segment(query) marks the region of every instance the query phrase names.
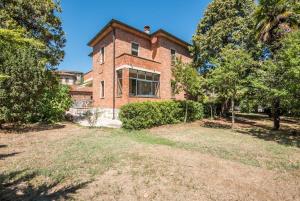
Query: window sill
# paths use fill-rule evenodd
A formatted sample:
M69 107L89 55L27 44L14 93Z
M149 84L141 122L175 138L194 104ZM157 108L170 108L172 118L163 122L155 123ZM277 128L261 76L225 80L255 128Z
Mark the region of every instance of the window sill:
M129 95L130 98L147 98L160 99L160 97L156 96L135 96Z

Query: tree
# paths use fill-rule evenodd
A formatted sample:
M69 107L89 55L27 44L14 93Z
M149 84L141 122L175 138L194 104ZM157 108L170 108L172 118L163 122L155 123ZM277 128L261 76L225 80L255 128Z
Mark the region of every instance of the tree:
M39 53L43 46L42 44L32 39L25 39L18 31L4 30L0 30L0 73L7 75L8 77L4 80L0 82L0 124L4 122L14 122L18 123L23 122L27 122L34 114L37 103L39 98L43 93L44 86L46 85L45 79L46 73L45 64L46 60L41 57Z
M258 39L267 46L271 53L269 57L274 61L268 61L264 63L264 71L265 74L273 75L281 77L281 72L282 70L275 59L276 56L282 47L283 43L280 42L281 40L286 34L298 29L300 22L300 9L299 2L295 1L281 0L260 0L259 5L254 15L256 20L257 28ZM273 93L268 93L271 97L278 94L278 97L273 97L272 100L273 115L274 125L274 129L278 130L280 127L280 111L282 96L281 92L283 92L280 87L281 83L277 85L277 81L271 85L266 79L266 83L261 85L256 86L261 86L263 85L273 87ZM263 72L258 72L258 81L260 78L259 74ZM265 66L269 64L269 67Z
M234 129L235 118L235 114L234 110L235 106L235 101L242 97L242 96L247 90L247 85L248 81L247 78L249 71L254 67L255 63L250 54L244 50L235 48L229 46L222 49L220 54L220 58L214 59L213 63L216 67L208 73L208 81L216 91L219 97L220 96L228 98L231 100L232 125Z
M199 75L197 71L190 65L192 64L183 63L182 61L178 60L175 65L172 69L172 74L174 79L172 81L172 89L175 94L177 94L183 91L184 92L187 99L191 100L198 101L200 97L204 94L203 88L202 86L204 82L203 78ZM186 101L185 119L184 120L185 123L187 121L187 117L188 105Z
M287 84L287 88L291 94L292 94L295 99L296 100L300 101L300 47L300 32L299 30L289 34L284 38L282 39L281 44L282 47L279 51L275 58L275 60L281 68L285 68L286 80Z
M47 59L47 65L52 68L60 63L64 56L64 52L62 49L65 44L65 38L64 33L62 29L61 21L57 13L61 12L59 1L49 0L1 0L0 5L0 29L19 30L23 30L26 38L31 38L35 39L40 42L46 46L46 49L42 52Z
M255 73L252 79L253 85L257 91L256 94L260 94L262 95L257 97L262 101L272 106L272 109L274 121L274 129L277 130L280 128L280 116L284 107L288 109L296 111L299 110L300 90L299 84L300 82L300 58L299 54L300 50L300 31L288 34L280 42L282 47L273 58L262 62L260 67ZM298 108L296 107L298 104Z
M256 10L254 15L256 20L256 29L258 39L262 42L270 46L270 49L274 51L279 48L277 43L283 35L290 32L294 29L299 26L300 22L299 10L300 6L299 7L299 2L295 1L285 0L260 0L259 5Z
M229 44L246 49L256 48L256 43L253 39L255 34L254 29L255 24L251 16L255 8L254 0L213 0L206 10L203 18L198 25L196 32L193 37L193 44L192 51L194 58L194 62L196 67L200 66L206 68L208 63L211 62L212 58L218 57L222 49ZM259 51L252 51L256 53Z
M72 101L69 93L69 89L68 86L62 85L58 85L50 86L46 88L44 93L38 103L37 107L38 109L37 114L34 118L36 119L36 121L53 123L54 122L61 121L64 117L65 111L66 111L71 107Z

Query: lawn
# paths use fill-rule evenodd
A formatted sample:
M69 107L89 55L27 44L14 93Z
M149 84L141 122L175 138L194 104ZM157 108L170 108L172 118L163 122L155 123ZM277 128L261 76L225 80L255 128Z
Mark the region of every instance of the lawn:
M231 124L225 120L206 120L188 124L180 124L139 131L128 131L121 129L90 129L67 123L51 127L47 126L37 126L17 133L13 131L0 133L0 201L13 200L300 200L300 148L299 139L300 125L298 120L287 119L283 121L282 131L271 131L271 121L263 116L240 115L235 131L227 128Z

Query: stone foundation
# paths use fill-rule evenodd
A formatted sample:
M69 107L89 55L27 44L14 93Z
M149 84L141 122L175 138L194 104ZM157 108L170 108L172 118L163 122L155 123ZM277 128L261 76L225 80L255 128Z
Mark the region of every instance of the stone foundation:
M121 128L122 124L118 117L119 111L119 109L115 109L115 119L113 119L113 109L109 108L70 108L70 109L67 113L68 116L71 116L71 118L74 122L79 124L83 126L96 127L97 127Z

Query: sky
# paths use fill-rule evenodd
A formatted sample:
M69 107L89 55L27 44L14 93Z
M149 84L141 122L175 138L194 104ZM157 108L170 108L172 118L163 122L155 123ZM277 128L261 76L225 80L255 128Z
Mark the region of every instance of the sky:
M85 72L89 71L92 66L92 61L88 54L93 50L87 44L89 40L93 38L111 19L116 19L141 30L146 25L151 26L151 33L161 28L186 41L191 43L191 38L195 31L198 23L202 16L210 0L61 0L62 11L61 17L63 28L66 34L66 39L65 56L64 61L57 67L61 70L73 70Z

